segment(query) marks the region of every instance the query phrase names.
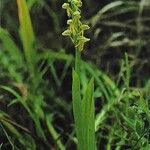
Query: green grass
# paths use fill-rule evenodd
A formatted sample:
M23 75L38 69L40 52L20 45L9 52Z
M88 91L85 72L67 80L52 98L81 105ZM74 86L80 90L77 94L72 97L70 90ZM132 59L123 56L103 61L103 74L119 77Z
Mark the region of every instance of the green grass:
M0 27L0 140L0 149L11 149L15 150L20 149L26 150L47 149L58 149L63 150L68 149L91 150L100 149L113 150L129 149L140 150L150 150L150 99L149 48L150 18L149 13L150 7L150 3L147 1L124 0L108 2L104 1L100 3L98 2L89 0L80 2L80 0L64 1L24 0L1 0L0 12L2 25ZM62 4L67 13L68 21L65 20L66 16L65 11L61 9ZM61 33L70 37L71 41L61 35ZM68 29L64 31L66 24ZM90 40L85 37L90 37Z

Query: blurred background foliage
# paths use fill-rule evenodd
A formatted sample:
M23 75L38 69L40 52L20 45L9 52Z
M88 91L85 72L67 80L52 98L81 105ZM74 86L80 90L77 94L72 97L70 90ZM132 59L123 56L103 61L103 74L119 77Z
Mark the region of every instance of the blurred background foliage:
M67 17L65 12L62 8L62 4L66 1L50 0L27 0L27 6L30 13L33 31L34 42L30 44L32 37L23 37L28 39L28 43L37 53L26 56L23 39L20 35L21 29L29 30L26 25L21 27L21 22L18 17L18 8L16 0L0 0L0 89L0 120L1 124L0 129L1 148L4 149L58 149L75 149L76 139L74 136L74 127L72 114L71 93L71 74L73 63L74 48L68 38L64 38L61 34L66 28L66 23ZM150 124L150 112L149 108L150 102L150 27L150 0L83 0L82 13L82 20L91 26L87 36L90 40L82 54L84 61L81 67L82 87L82 91L86 89L85 81L89 80L89 76L93 75L95 79L95 103L97 118L96 123L97 137L96 135L98 149L150 149L150 136L149 132ZM33 60L27 64L27 57L33 58Z

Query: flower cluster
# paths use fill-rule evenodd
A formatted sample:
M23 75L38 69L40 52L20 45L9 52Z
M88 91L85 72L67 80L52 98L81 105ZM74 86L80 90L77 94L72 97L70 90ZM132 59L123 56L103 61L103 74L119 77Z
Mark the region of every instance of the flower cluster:
M81 0L68 0L68 3L64 3L62 6L63 9L66 9L68 17L69 17L69 20L67 21L68 27L68 29L63 32L62 35L67 36L69 36L74 44L76 49L77 50L82 51L85 43L86 42L88 41L91 40L85 37L84 36L84 31L90 28L89 27L89 26L85 24L82 24L81 20L80 22L81 15L80 8L82 5L82 4Z

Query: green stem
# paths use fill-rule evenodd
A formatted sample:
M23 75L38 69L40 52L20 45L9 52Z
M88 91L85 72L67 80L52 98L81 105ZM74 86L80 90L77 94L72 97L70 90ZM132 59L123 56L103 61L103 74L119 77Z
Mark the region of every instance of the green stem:
M65 150L65 148L61 141L60 137L59 139L60 136L54 128L54 127L51 122L50 118L47 116L46 117L46 121L49 133L53 136L52 137L57 144L58 148L61 150Z
M80 78L80 67L81 61L80 63L81 59L81 54L79 50L77 49L76 48L75 61L75 70L76 72L79 76Z

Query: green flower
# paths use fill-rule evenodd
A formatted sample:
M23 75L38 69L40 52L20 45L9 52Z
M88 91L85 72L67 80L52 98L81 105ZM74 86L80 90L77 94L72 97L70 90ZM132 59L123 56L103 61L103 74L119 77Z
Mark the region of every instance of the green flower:
M64 3L62 6L63 9L66 9L67 13L67 14L70 18L72 11L69 3Z
M74 46L80 51L82 51L85 43L89 41L90 41L90 39L82 36L78 37L78 44Z
M77 50L82 51L84 47L85 42L89 41L89 39L85 37L84 36L84 31L90 28L89 27L89 26L85 24L82 24L81 20L80 22L81 17L81 13L79 8L83 5L82 4L81 0L68 0L68 3L64 3L62 6L63 9L66 9L67 13L67 14L69 18L67 22L68 26L68 29L63 32L62 35L67 36L69 36L71 39Z
M65 30L62 34L64 36L70 36L70 34L71 34L69 29Z

